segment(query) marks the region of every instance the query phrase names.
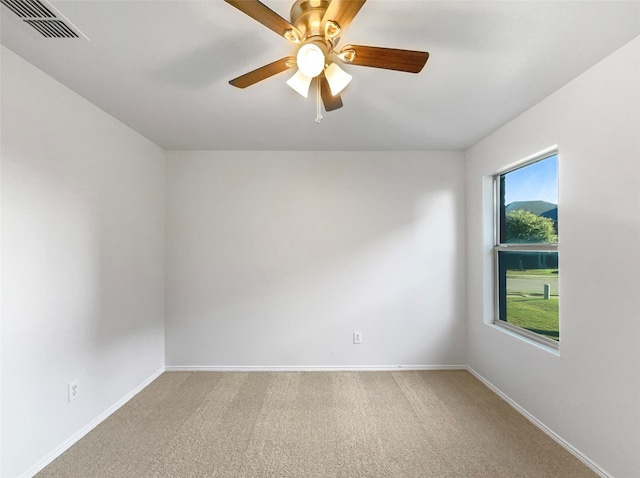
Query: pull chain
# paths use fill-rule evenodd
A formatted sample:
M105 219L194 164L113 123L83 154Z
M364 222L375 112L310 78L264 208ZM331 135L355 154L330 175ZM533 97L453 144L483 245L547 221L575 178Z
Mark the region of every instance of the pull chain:
M320 124L321 120L322 122L323 117L321 113L321 94L320 77L316 77L317 89L317 115L315 119L316 124Z

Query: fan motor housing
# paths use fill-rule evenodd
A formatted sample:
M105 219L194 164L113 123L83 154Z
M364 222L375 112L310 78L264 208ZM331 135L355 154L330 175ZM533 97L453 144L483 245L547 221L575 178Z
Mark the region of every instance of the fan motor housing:
M293 5L291 9L291 23L300 30L303 36L302 40L305 41L311 37L323 36L321 23L325 13L329 6L331 0L297 0Z

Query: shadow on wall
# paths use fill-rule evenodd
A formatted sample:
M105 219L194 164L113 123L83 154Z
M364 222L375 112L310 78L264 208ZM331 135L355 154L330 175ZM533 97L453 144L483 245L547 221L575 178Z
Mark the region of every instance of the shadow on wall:
M3 195L3 222L8 233L3 235L3 249L12 253L5 255L5 270L11 271L12 280L3 285L5 309L4 323L20 322L20 333L14 337L15 344L30 343L25 352L37 347L39 358L51 365L69 354L109 360L114 349L123 349L123 343L136 336L159 333L158 319L162 314L162 284L160 267L147 267L162 260L162 243L158 240L161 230L160 189L148 180L148 168L121 167L128 158L97 160L94 156L81 166L75 158L96 154L77 145L69 145L68 159L58 158L54 161L37 155L27 158L6 150L3 158L4 190ZM90 368L91 364L84 360L76 362L77 366ZM15 361L23 352L16 350ZM119 175L116 184L109 181Z

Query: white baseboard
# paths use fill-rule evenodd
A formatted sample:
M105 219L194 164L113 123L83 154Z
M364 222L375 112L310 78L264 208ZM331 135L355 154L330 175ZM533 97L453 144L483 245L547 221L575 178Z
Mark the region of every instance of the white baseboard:
M199 371L231 372L278 371L390 371L413 370L465 370L468 368L464 365L394 365L362 366L345 365L343 366L165 366L166 372L188 371L186 372Z
M569 452L602 478L612 478L612 476L569 443L522 407L472 368L467 365L466 369L485 385L505 401L518 412Z
M93 429L130 400L166 370L162 367L116 403L56 448L41 460L19 476L19 478L31 478L43 469Z

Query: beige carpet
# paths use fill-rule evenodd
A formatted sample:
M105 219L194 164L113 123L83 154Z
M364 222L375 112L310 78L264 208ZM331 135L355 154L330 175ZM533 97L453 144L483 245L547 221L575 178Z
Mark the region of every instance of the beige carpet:
M40 473L37 477L140 477L293 478L322 477L361 478L489 477L494 478L543 477L573 478L597 476L535 427L466 371L404 371L400 372L258 372L251 373L177 372L164 374Z

